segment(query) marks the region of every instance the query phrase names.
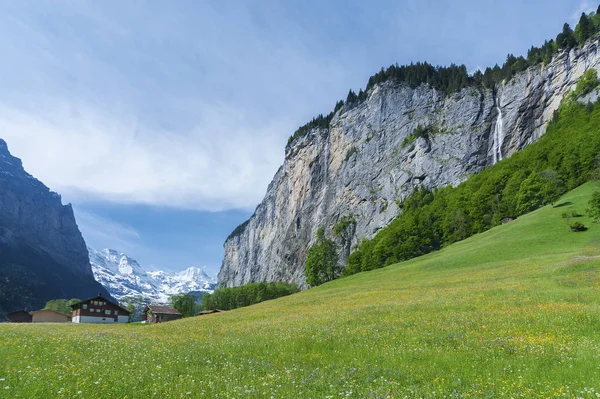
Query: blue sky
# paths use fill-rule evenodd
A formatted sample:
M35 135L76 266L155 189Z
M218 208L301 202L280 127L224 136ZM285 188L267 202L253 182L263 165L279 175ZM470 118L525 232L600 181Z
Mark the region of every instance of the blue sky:
M98 249L109 247L128 253L146 267L178 270L191 266L202 266L215 275L220 265L223 241L232 229L248 217L263 196L273 175L283 161L285 142L295 129L319 113L326 113L352 89L363 88L369 76L385 65L426 60L435 64L465 63L470 71L504 61L507 53L525 54L528 48L556 36L565 21L574 24L582 11L596 10L596 2L575 0L435 1L431 0L377 1L241 1L170 1L0 0L0 86L0 133L15 156L21 157L27 170L74 205L78 223L89 245Z

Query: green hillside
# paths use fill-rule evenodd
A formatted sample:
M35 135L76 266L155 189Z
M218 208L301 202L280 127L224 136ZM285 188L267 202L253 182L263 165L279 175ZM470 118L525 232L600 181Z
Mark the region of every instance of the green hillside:
M79 397L86 398L260 398L545 397L573 397L596 398L600 391L600 226L586 217L577 218L590 229L573 234L561 214L585 210L590 195L599 186L589 183L566 194L554 209L549 205L519 219L425 256L389 267L347 277L295 295L220 314L191 318L159 325L0 325L0 397L15 398Z

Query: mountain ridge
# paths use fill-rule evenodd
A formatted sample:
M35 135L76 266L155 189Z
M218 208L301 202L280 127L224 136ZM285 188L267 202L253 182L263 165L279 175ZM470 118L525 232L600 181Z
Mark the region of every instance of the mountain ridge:
M254 215L236 229L224 244L224 257L218 279L225 286L236 286L255 281L288 281L306 288L303 266L307 248L313 243L317 228L322 226L332 235L335 226L344 220L353 219L342 236L334 237L342 249L340 256L344 265L350 250L364 238L371 238L401 212L399 204L418 187L433 188L457 184L536 141L546 132L546 123L552 119L561 102L587 69L599 67L598 39L597 35L582 46L558 52L548 64L535 65L496 85L494 90L469 86L450 96L425 84L413 88L406 84L389 81L375 84L364 96L364 101L339 108L332 117L328 128L316 127L295 138L288 144L284 163L276 173Z
M52 191L40 181L25 171L21 160L10 153L6 142L0 138L0 220L0 313L23 309L35 309L43 307L48 300L59 298L90 297L99 293L109 296L108 292L94 280L84 240L79 230L70 204L63 205L59 194Z
M190 267L180 272L169 272L161 270L153 271L147 271L134 259L125 254L112 249L96 250L88 247L90 261L95 278L117 299L121 300L127 297L141 297L145 300L160 303L167 303L169 295L192 292L199 294L213 292L215 288L215 281L202 268Z

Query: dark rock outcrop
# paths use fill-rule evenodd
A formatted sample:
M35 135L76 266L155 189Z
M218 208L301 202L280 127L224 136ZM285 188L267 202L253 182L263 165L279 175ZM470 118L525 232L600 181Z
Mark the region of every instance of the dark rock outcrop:
M43 184L25 171L20 160L9 153L6 143L0 138L0 313L20 309L29 309L40 308L50 299L78 297L82 299L101 293L109 298L108 292L94 280L85 243L76 223L71 205L62 205L60 196L50 190Z

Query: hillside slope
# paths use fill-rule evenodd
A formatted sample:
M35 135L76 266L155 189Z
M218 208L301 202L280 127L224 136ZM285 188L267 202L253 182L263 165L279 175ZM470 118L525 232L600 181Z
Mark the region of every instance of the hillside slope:
M572 233L561 214L585 211L590 194L600 186L588 183L564 195L555 208L548 206L429 255L381 269L343 278L298 294L217 315L198 317L160 325L99 326L71 325L66 326L0 325L0 392L10 392L13 398L48 397L59 391L63 396L110 397L129 395L133 397L289 398L492 397L496 398L527 397L595 398L600 389L600 337L597 332L600 321L600 226L586 217L577 218L590 228L582 233ZM85 385L77 375L93 375L97 385L89 378ZM113 370L129 369L127 376ZM149 350L148 342L161 342Z
M344 106L335 113L328 129L316 128L288 144L284 163L274 177L262 201L251 218L232 233L225 243L223 263L219 273L219 282L228 286L236 286L255 281L287 281L305 288L304 266L306 251L314 242L317 229L323 226L328 234L346 217L352 220L343 237L336 238L342 248L340 256L343 263L351 249L364 238L370 239L382 228L388 225L400 212L398 204L418 187L432 188L458 184L499 160L510 156L538 139L545 133L547 124L565 96L573 88L587 69L600 67L597 36L582 47L560 52L547 64L534 66L497 85L494 91L477 87L468 87L450 96L426 84L415 87L389 81L378 84L368 91L363 102ZM415 133L420 126L421 135Z

